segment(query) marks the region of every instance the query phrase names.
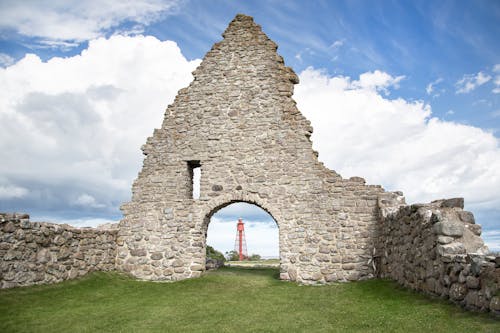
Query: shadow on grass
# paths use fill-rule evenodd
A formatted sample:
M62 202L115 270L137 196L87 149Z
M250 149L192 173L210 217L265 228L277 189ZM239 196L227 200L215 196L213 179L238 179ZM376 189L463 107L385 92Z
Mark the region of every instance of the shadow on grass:
M206 272L206 274L230 274L250 276L261 277L266 277L274 279L279 280L280 273L279 268L261 267L220 267L219 269Z

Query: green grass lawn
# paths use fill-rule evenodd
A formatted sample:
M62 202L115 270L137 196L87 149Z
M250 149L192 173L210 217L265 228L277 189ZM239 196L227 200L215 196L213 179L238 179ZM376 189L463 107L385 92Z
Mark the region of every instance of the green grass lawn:
M208 273L200 278L171 283L141 282L117 273L94 273L82 279L53 285L19 288L0 291L0 332L236 332L436 332L500 332L500 321L484 314L468 313L453 305L410 292L389 281L377 280L321 286L300 286L294 283L279 281L277 269L225 268Z

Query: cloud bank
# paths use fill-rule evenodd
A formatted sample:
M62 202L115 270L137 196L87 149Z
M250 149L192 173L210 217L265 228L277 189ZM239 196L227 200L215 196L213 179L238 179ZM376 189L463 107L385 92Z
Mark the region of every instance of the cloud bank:
M29 54L15 64L0 71L0 122L3 126L0 132L0 183L1 209L10 211L22 209L31 211L62 212L66 215L77 214L119 214L118 208L121 202L129 200L131 181L136 177L142 161L140 147L155 128L161 125L165 108L181 87L188 85L192 78L191 72L200 62L186 60L174 42L162 42L153 37L134 37L114 36L108 39L101 38L91 41L88 48L77 56L66 58L55 58L43 63L37 55Z
M136 0L132 1L114 0L87 0L83 1L75 0L44 1L32 0L5 0L0 2L0 28L13 30L23 35L42 38L41 43L49 47L71 47L77 45L64 41L84 41L103 36L106 32L124 22L135 23L132 29L137 30L137 26L146 25L157 20L162 16L175 9L180 0Z
M366 76L361 75L359 80L341 76L332 77L321 71L310 68L300 74L300 83L296 88L294 97L299 108L312 123L314 130L312 138L314 147L319 151L319 158L329 167L339 172L345 177L362 176L371 184L382 184L386 189L403 190L410 202L427 201L444 197L465 196L468 207L498 209L500 202L498 191L500 187L500 151L497 137L481 129L432 117L431 107L423 102L384 98L379 92L379 84L384 90L399 81L386 73L372 84L360 84Z

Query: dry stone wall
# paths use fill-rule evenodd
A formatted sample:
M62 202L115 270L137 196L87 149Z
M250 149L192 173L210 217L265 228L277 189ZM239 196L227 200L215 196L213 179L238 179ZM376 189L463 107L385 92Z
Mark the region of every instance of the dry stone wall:
M276 52L277 47L248 16L238 14L223 34L224 39L214 45L194 72L194 80L188 87L180 90L173 104L167 108L161 129L156 129L142 149L146 156L142 170L134 183L132 201L121 206L124 214L118 237L117 268L142 279L155 280L177 280L199 276L205 269L206 232L211 216L219 209L231 203L240 201L256 204L271 214L279 227L281 279L310 283L355 280L373 277L373 269L369 263L375 247L377 222L377 196L384 191L380 186L367 186L362 178L345 179L319 163L310 139L312 128L309 121L302 116L292 98L294 84L299 83L296 75ZM201 166L200 199L192 199L192 174L194 166Z
M376 262L379 276L392 279L409 288L449 299L469 309L494 312L500 315L500 257L488 256L488 250L480 237L481 227L475 223L473 214L463 210L463 198L435 201L429 204L406 205L400 192L382 194L379 199L380 215L380 239L377 251L378 255Z
M58 282L78 277L97 270L102 271L114 270L116 253L116 229L103 230L88 228L77 228L66 225L36 222L30 222L28 214L10 214L0 213L0 288L6 288Z

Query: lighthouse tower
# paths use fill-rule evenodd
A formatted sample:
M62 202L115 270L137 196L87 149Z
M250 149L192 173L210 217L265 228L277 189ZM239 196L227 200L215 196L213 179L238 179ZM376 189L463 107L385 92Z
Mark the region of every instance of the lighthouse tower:
M244 224L241 218L239 218L238 221L237 225L237 229L235 243L235 250L239 255L239 261L241 261L246 258L248 257L247 248L244 229Z

